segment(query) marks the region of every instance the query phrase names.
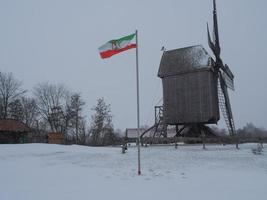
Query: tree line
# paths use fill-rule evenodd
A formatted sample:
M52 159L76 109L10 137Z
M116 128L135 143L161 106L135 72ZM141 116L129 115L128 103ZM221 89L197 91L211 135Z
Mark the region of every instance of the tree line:
M23 89L22 82L14 77L12 73L0 72L0 119L14 119L25 123L33 132L33 137L44 136L51 132L59 132L63 134L66 140L70 143L96 145L109 145L119 141L120 130L114 131L114 127L112 121L111 106L104 101L104 98L97 99L96 105L92 107L93 113L89 122L84 115L85 111L85 102L80 93L69 91L63 84L53 84L46 82L40 83L33 88L33 92L31 96L29 96L27 90ZM267 137L267 131L262 128L258 128L252 123L248 123L244 127L237 130L238 137ZM220 129L217 127L211 127L218 135L226 135L227 131L224 129Z
M70 91L62 84L52 84L47 82L36 85L33 89L33 94L29 97L27 90L23 89L22 82L14 77L12 73L0 72L0 119L12 119L20 121L24 123L31 128L36 135L45 135L49 132L58 132L62 133L67 141L78 144L105 145L113 144L117 138L112 121L111 106L104 101L104 98L97 99L97 103L92 109L94 113L91 117L90 123L88 123L84 115L85 111L85 102L80 93Z

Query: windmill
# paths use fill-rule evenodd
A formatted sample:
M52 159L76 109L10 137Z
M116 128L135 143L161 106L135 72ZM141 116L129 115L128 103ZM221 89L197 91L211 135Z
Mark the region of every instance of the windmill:
M234 90L234 76L227 64L224 65L224 64L220 56L221 51L220 44L218 27L217 14L216 4L216 0L213 0L213 42L212 40L209 31L209 27L207 23L208 42L209 46L214 54L215 58L214 68L214 72L216 75L218 79L218 86L217 84L218 91L219 107L220 105L221 112L223 115L228 129L231 136L236 136L236 132L234 122L230 101L228 93L228 88L232 90ZM236 144L236 148L238 148L238 141Z
M155 124L141 135L141 137L149 131L154 130L153 136L164 137L168 137L167 125L175 126L175 138L182 136L194 138L201 136L203 140L203 148L205 148L204 141L206 136L211 137L219 137L206 125L215 124L220 120L220 113L219 108L221 109L221 113L224 117L230 135L237 138L228 92L228 88L234 91L234 76L230 69L222 60L220 56L221 49L220 47L216 6L216 1L213 0L213 16L214 30L213 35L214 37L213 42L209 32L209 28L207 24L208 36L208 43L216 59L211 57L202 45L198 45L169 50L164 50L159 67L158 76L162 79L163 93L163 104L158 110L155 106ZM238 149L238 140L236 140L236 146Z

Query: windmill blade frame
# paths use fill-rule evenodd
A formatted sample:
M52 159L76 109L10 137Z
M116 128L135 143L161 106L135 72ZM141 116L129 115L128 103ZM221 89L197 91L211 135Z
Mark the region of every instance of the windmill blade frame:
M227 88L231 89L233 92L235 90L234 85L234 80L230 77L224 72L221 72L221 75L224 80L225 84L226 84Z
M213 0L213 25L214 41L212 41L210 35L208 26L207 25L208 33L208 43L216 58L214 66L214 72L218 79L217 89L218 91L218 101L223 115L225 119L226 124L229 131L230 135L235 136L236 136L236 132L234 122L233 116L231 108L230 101L227 88L234 90L234 76L233 74L227 65L224 65L222 60L220 56L221 51L220 46L219 36L218 25L217 17L216 0ZM238 150L238 140L236 137L236 147Z
M219 73L218 84L218 89L219 105L224 118L230 135L235 135L236 133L233 116L230 103L229 97L226 84L221 73Z

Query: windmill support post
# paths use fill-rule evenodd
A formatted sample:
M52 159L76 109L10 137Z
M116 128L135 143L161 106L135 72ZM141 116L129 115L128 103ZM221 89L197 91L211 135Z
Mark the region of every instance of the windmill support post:
M237 134L235 132L235 136L236 140L235 138L236 142L236 149L239 149L239 139Z
M174 144L176 150L178 147L177 137L175 137L175 146Z
M200 124L199 129L201 135L203 147L203 149L206 149L205 141L206 142L205 140L206 138L205 139L206 136L204 128L203 130L201 125Z
M176 129L176 133L175 137L177 137L182 134L180 133L188 126L184 125L183 127L177 130L177 127ZM178 128L178 125L177 126Z

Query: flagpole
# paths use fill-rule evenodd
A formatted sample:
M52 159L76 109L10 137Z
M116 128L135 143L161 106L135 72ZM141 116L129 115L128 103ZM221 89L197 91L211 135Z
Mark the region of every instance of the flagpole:
M139 68L138 57L138 47L139 49L138 40L138 32L136 29L135 33L136 37L136 80L137 96L137 125L138 139L137 143L138 147L138 175L141 175L141 171L140 158L140 123L139 106L139 70L138 66Z

